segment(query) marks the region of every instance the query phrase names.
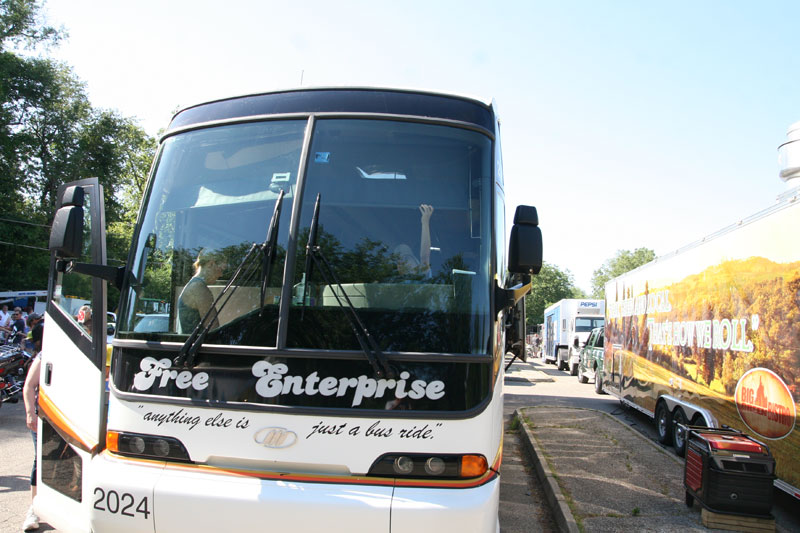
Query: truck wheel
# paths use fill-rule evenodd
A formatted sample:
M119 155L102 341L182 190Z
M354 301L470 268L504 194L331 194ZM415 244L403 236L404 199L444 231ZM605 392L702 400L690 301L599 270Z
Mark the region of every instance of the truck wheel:
M672 415L671 424L672 441L676 454L680 457L684 457L686 449L686 432L685 427L687 420L685 415L682 409L679 407L675 409Z
M558 352L557 359L557 366L558 370L562 371L567 370L568 366L568 362L563 360L562 358L563 350L559 350Z
M596 370L595 373L595 390L596 394L606 394L603 390L602 383L602 376L598 370Z
M570 366L570 375L575 376L578 374L578 366L580 366L576 363Z
M665 402L662 401L657 405L655 413L655 424L659 442L666 445L670 444L671 437L672 437L671 433L670 416L669 410Z
M580 365L578 365L577 376L578 381L583 384L584 384L588 383L588 379L583 373L581 369Z

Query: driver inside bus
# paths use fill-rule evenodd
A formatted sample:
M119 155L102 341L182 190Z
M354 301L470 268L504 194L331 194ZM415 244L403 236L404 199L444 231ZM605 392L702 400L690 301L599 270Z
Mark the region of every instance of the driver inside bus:
M401 276L411 276L420 275L425 279L430 279L432 275L430 263L431 249L430 226L430 220L433 213L434 209L431 205L421 204L419 208L421 215L420 258L418 261L408 244L400 244L395 247L392 254L397 258L397 270Z
M195 271L194 275L184 287L178 299L177 312L177 325L178 333L188 334L199 324L201 320L212 307L214 298L208 286L218 280L227 265L220 254L209 249L202 249L193 265ZM210 324L212 329L219 326L218 318L214 317Z

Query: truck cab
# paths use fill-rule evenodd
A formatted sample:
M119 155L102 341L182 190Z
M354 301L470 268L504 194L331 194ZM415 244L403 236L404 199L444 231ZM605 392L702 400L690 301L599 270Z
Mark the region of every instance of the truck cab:
M577 377L580 383L588 383L589 379L593 379L595 383L595 389L597 393L602 393L602 378L604 350L604 327L596 327L590 333L588 339L580 351L577 373Z
M604 317L595 315L589 316L575 316L572 336L572 342L569 348L569 359L567 364L571 375L577 375L583 347L587 346L591 334L596 329L602 329L604 322Z

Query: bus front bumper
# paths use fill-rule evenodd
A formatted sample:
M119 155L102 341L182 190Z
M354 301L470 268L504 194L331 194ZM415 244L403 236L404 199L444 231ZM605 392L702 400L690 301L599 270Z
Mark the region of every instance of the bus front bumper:
M93 532L113 531L120 533L192 531L196 533L254 529L276 531L280 530L342 532L363 532L420 533L426 531L461 531L496 532L499 500L499 478L495 477L485 484L470 488L440 488L398 487L385 485L308 481L296 478L283 480L265 479L231 470L219 472L192 465L182 466L131 460L103 454L93 460L91 486L84 489L91 494L88 505Z

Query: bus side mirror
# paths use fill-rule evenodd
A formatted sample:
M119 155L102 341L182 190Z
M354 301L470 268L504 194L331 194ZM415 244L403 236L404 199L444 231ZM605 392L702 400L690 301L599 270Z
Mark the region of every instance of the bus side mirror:
M542 234L538 224L538 214L536 208L532 206L519 205L516 209L513 226L511 230L509 248L509 261L508 270L513 273L530 274L538 274L542 267L543 261L543 247Z
M84 188L77 186L70 186L65 189L62 195L60 207L57 211L53 220L49 243L49 250L56 253L56 259L79 258L82 252L84 216L83 210L84 200Z

